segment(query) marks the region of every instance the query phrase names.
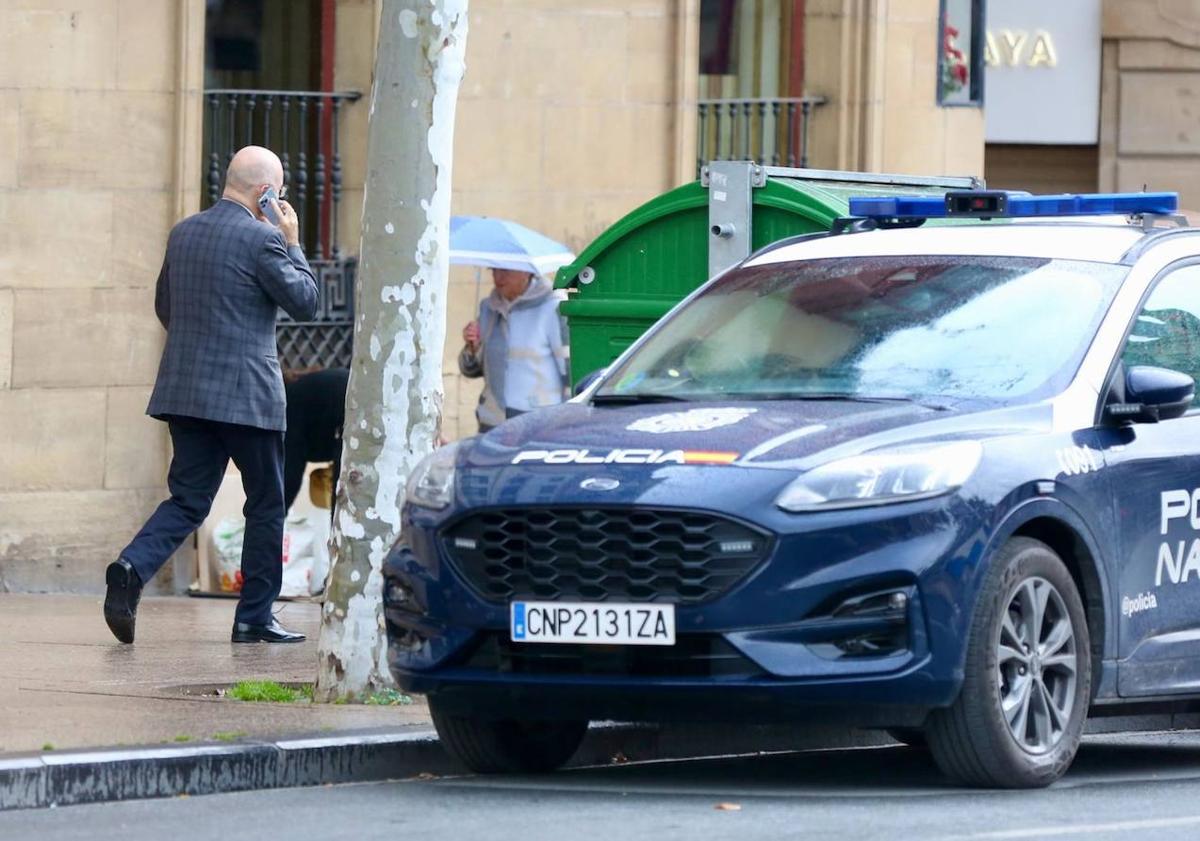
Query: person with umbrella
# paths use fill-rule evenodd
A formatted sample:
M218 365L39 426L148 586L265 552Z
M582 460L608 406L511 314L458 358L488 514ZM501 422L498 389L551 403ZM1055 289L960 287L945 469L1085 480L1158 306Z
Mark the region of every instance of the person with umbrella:
M562 297L542 274L570 262L574 257L564 246L513 222L482 217L454 217L451 226L451 263L491 267L494 288L479 304L478 317L463 329L464 346L458 357L460 372L468 378L484 378L484 387L476 412L480 432L486 432L509 418L539 408L560 403L568 396L568 342L565 322L557 311Z

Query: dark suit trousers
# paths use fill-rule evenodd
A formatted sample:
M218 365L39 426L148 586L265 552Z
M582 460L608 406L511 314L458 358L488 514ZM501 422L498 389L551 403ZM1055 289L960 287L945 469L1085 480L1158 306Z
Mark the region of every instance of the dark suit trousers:
M122 554L132 565L142 581L147 583L207 515L231 458L240 471L247 500L243 511L246 521L242 557L243 588L235 616L236 621L262 625L271 621L271 608L280 591L282 580L282 548L285 512L283 485L283 433L247 426L173 416L168 420L174 453L168 476L169 499L163 501Z

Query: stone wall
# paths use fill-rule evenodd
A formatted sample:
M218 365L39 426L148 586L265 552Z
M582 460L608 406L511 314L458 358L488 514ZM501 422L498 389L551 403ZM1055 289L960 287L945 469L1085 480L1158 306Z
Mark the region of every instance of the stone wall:
M1178 0L1104 0L1102 29L1103 39L1100 162L1100 190L1179 190L1182 206L1190 210L1200 209L1200 4Z
M199 153L187 138L199 135L198 84L202 67L203 2L196 0L43 0L0 5L0 490L0 590L98 590L104 568L162 496L168 447L163 426L143 416L164 335L153 314L153 289L167 232L175 219L195 205L199 183ZM170 574L158 584L170 588Z

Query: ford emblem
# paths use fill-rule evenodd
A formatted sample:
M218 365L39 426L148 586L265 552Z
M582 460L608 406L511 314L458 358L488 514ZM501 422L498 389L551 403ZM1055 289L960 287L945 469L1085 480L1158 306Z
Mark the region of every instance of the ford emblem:
M617 480L612 478L602 477L593 477L584 480L580 483L580 487L585 490L602 491L610 491L616 489L621 483Z

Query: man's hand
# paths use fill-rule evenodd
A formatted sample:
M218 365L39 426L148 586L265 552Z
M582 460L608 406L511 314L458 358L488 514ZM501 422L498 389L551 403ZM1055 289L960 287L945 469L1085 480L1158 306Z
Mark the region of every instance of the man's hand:
M463 337L464 341L473 354L478 352L480 344L480 328L477 320L473 320L464 327L463 332Z
M273 207L280 221L279 227L289 247L299 245L299 224L297 214L287 201L277 200L272 200Z

